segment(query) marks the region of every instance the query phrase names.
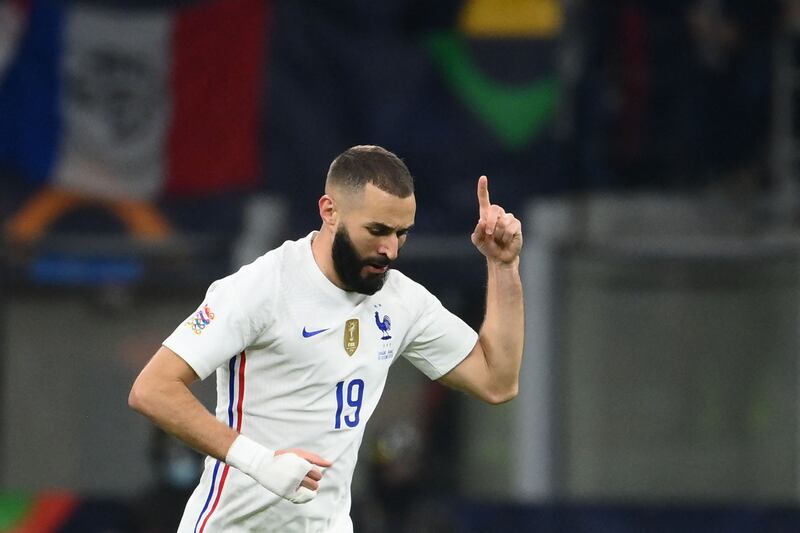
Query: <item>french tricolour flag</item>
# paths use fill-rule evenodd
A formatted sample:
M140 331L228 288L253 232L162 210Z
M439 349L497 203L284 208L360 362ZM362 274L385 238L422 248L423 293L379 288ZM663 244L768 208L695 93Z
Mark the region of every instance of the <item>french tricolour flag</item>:
M269 3L259 0L210 0L179 8L126 9L54 0L28 0L27 5L27 27L0 80L0 160L10 164L35 182L48 182L58 187L107 198L150 199L164 192L182 195L195 195L248 186L260 176L259 145L261 103L263 99L267 28L270 16Z

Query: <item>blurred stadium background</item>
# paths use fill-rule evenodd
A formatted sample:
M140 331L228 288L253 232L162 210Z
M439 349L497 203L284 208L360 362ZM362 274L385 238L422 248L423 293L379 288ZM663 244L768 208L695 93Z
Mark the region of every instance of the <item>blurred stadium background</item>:
M493 199L524 219L527 335L521 394L513 403L492 409L429 382L403 361L395 365L381 406L369 426L353 490L357 532L800 532L800 373L798 369L800 291L800 1L730 0L438 0L182 0L0 0L0 215L3 227L0 261L0 532L172 532L197 474L198 458L127 408L127 393L135 375L169 332L198 305L208 283L274 246L318 227L316 204L329 161L350 144L381 144L405 159L417 180L418 222L398 267L422 282L476 328L481 320L484 265L467 238L476 218L475 179L488 174ZM202 383L196 393L210 403L214 384Z

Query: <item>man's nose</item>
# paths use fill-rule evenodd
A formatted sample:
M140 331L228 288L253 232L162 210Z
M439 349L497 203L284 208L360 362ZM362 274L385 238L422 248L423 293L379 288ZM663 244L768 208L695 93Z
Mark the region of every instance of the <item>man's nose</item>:
M391 261L393 261L397 258L398 254L399 245L398 238L394 233L390 235L385 237L381 242L377 250L379 254L387 257Z

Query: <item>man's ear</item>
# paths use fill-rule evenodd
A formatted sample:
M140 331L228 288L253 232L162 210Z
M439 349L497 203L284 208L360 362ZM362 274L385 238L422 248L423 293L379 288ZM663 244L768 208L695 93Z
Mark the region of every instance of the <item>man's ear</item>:
M336 203L330 195L324 194L318 201L320 216L324 225L333 228L337 224L339 215Z

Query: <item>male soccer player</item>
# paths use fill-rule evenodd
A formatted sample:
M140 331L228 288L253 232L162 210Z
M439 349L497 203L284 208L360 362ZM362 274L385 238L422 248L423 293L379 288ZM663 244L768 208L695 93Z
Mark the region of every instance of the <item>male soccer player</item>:
M167 338L133 384L129 405L196 449L209 455L200 482L187 504L179 532L351 532L350 485L364 429L379 400L390 366L401 354L426 375L495 405L516 396L523 349L523 297L518 267L522 238L520 221L490 201L486 176L479 177L477 188L479 220L470 238L489 263L485 318L478 334L445 308L427 290L391 267L416 218L413 180L405 164L391 152L376 146L356 146L340 154L331 164L319 206L322 228L296 241L287 242L229 276L212 283L201 306ZM188 385L215 372L217 381L216 417L207 411L190 392Z

